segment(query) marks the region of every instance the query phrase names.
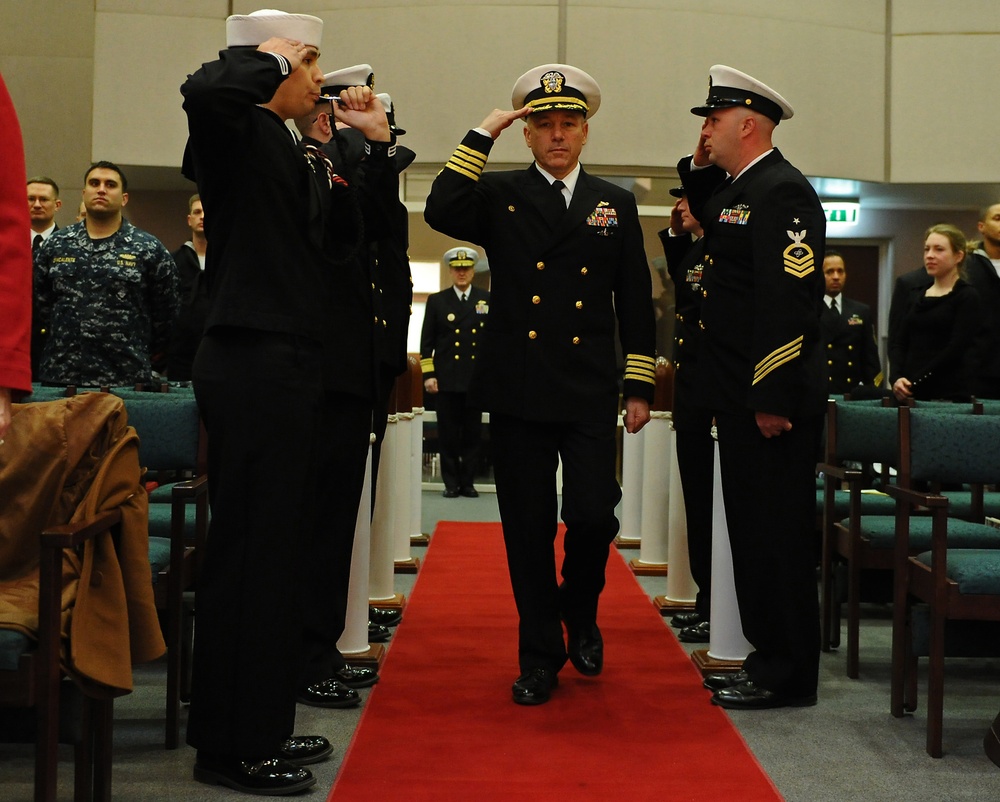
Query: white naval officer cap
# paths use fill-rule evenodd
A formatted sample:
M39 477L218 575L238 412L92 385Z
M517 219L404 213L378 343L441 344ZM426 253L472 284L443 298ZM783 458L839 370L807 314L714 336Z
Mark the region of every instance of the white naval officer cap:
M444 263L450 268L474 268L480 258L477 251L466 246L460 246L451 249L446 252L443 257Z
M374 90L375 80L373 69L370 64L358 64L325 74L322 90L323 95L338 95L342 90L354 86L367 86Z
M226 20L227 47L257 46L273 37L280 37L299 41L319 48L323 29L323 20L318 17L302 14L292 14L273 9L262 9L247 15L231 15Z
M733 68L723 65L715 65L710 68L709 93L704 105L692 108L691 112L696 115L706 117L715 109L742 106L763 114L777 124L782 120L791 118L794 112L790 104L777 92L753 77Z
M551 110L581 111L588 119L596 113L600 105L601 93L599 85L589 74L573 66L562 64L545 64L531 69L518 78L512 90L512 107L517 110L528 104L536 112Z

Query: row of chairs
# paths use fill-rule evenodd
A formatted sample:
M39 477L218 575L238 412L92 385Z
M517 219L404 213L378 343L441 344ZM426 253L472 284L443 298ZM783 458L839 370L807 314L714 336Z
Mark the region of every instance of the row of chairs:
M897 408L870 402L833 400L828 404L826 460L817 467L824 477L822 492L822 644L825 651L839 645L839 602L835 567L841 564L847 576L847 674L855 679L859 672L859 631L863 572L891 577L893 608L891 713L897 717L916 708L917 656L929 656L927 752L936 758L942 755L943 683L946 620L1000 620L1000 529L985 524L985 516L1000 513L1000 494L986 488L1000 480L1000 418L980 404L926 403ZM879 493L864 493L865 471L857 466L874 463L895 469L895 480L886 480L891 471L885 469Z
M145 487L149 489L148 504L149 561L153 595L167 645L167 684L165 702L165 747L176 748L179 742L181 700L189 688L193 609L188 592L195 588L207 533L209 516L205 462L205 437L192 390L162 385L154 388L98 388L115 396L122 401L129 423L139 435L138 459L144 471ZM111 714L107 707L95 706L84 697L86 738L76 738L76 799L109 798ZM25 641L20 647L24 656L15 669L20 679L0 669L0 706L13 703L4 690L21 682L37 687L43 665L50 679L52 653ZM56 777L55 739L58 734L51 726L36 731L36 799L54 799ZM85 392L76 388L49 388L36 386L26 403L45 402ZM35 708L39 718L54 715L47 699L24 693L16 705ZM100 728L91 721L91 707L99 714ZM0 641L10 637L12 631L0 632ZM49 534L42 534L43 553ZM68 548L79 548L75 539ZM58 641L54 657L58 661Z

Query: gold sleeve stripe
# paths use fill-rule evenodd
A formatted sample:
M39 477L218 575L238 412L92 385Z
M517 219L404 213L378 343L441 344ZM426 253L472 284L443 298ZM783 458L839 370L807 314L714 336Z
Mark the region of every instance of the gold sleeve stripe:
M421 367L422 373L428 373L435 371L433 358L422 358L421 361Z
M445 167L477 181L486 164L487 158L484 154L460 144Z
M457 148L453 157L457 156L461 154L469 161L478 163L482 166L485 166L487 159L487 155L479 151L460 144Z
M445 169L449 169L467 177L477 182L482 171L472 171L464 168L449 161L445 166Z
M632 380L639 381L655 385L655 359L646 355L628 354L626 360L626 366L624 376L625 380Z
M879 372L874 378L873 382L876 387L881 387L884 382L884 372Z
M755 374L752 384L755 385L770 373L778 367L798 357L801 353L803 337L799 337L787 344L778 348L758 363L755 369Z

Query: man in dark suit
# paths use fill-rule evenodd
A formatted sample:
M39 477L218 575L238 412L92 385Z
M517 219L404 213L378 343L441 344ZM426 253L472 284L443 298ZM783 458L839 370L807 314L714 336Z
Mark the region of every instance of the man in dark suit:
M1000 307L1000 202L984 208L977 226L983 240L966 261L967 280L980 294L985 317L979 340L980 362L974 378L974 395L979 398L1000 398L1000 315L997 311Z
M820 266L825 244L825 216L818 197L806 179L771 145L774 127L794 113L785 99L761 82L728 66L711 67L709 97L691 112L705 118L695 152L677 165L694 215L704 226L707 265L702 310L704 334L700 356L701 381L705 398L717 421L722 485L742 629L753 648L739 673L706 676L715 704L728 708L753 709L816 704L819 658L819 620L815 577L814 524L815 490L814 467L826 395L817 307L823 290Z
M669 272L675 291L675 326L673 342L674 391L671 420L676 433L677 460L684 500L689 560L692 576L698 587L694 610L675 614L670 625L680 628L678 639L692 644L710 641L710 621L714 460L715 447L711 432L713 415L701 394L699 355L702 332L701 322L702 286L706 267L704 233L700 223L692 214L683 187L669 190L678 200L671 212L670 227L659 232Z
M27 193L30 221L29 232L33 256L45 240L59 228L55 221L55 215L62 204L59 194L59 188L54 180L46 176L35 176L27 179ZM39 316L36 309L32 318L32 333L31 356L33 374L38 375L38 371L47 333L46 329L38 325Z
M178 270L180 306L173 325L167 351L167 377L172 381L190 381L193 361L204 330L210 303L208 286L205 275L205 266L207 250L207 239L205 235L205 218L203 205L198 194L189 197L189 212L187 216L187 223L191 232L191 239L179 247L172 255Z
M881 388L884 382L877 346L870 306L843 296L843 288L846 281L846 267L843 257L835 251L827 251L822 265L825 282L824 308L821 318L822 336L826 351L828 382L828 394L842 395L850 392L860 384L870 388Z
M468 392L472 379L478 345L482 340L489 310L489 293L471 285L479 254L471 248L457 247L445 252L444 259L450 270L453 286L428 297L421 335L421 365L425 391L435 397L442 476L445 485L444 498L478 497L473 482L480 447L482 408L469 402Z
M568 65L548 64L527 71L514 85L511 111L493 110L478 128L469 132L433 183L424 214L431 227L453 237L485 246L491 265L491 321L474 376L473 394L489 412L495 478L513 591L519 615L519 675L512 688L515 703L530 705L548 702L567 657L583 675L597 675L603 668L603 645L596 614L610 545L620 527L613 511L622 494L616 480L616 421L620 409L615 320L625 358L623 388L626 431L636 432L647 423L654 387L654 329L651 282L634 195L581 169L578 159L588 136L588 120L598 109L601 91L591 75ZM526 170L483 172L494 140L516 120L525 119L524 138L536 161ZM562 458L562 518L566 525L562 583L557 585L553 542L557 531L557 464ZM561 618L566 623L568 642L564 640Z

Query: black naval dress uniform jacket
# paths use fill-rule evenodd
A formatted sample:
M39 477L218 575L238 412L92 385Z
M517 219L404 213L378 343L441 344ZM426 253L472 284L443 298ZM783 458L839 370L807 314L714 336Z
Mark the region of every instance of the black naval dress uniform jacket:
M460 301L454 286L430 295L427 300L420 344L422 376L424 380L436 377L439 389L435 399L438 428L442 478L447 490L458 490L472 487L480 447L482 408L467 401L479 346L483 340L489 312L490 293L477 287L469 286L466 301Z
M559 670L567 658L559 614L583 627L594 623L610 544L619 528L613 510L621 495L615 476L615 430L619 404L619 374L615 341L616 322L626 362L622 393L651 401L654 388L654 331L651 284L634 195L581 170L569 208L557 221L547 218L545 196L555 191L534 165L524 170L483 173L493 139L471 130L433 183L424 214L431 227L454 238L477 243L486 249L491 267L490 320L473 379L472 396L490 412L491 442L498 496L513 590L520 617L519 662L523 673L538 667ZM555 478L558 455L563 459L562 518L567 527L561 590L555 580L554 540L558 515Z
M838 312L834 313L824 300L820 321L825 353L828 395L844 395L862 383L868 388L879 388L884 382L870 307L863 303L847 298L841 293L838 297Z
M825 244L825 217L818 198L804 177L775 148L731 183L723 186L724 173L717 167L691 171L689 157L677 165L694 215L704 227L708 265L703 290L702 318L705 328L700 359L706 398L717 420L723 489L743 632L754 649L743 664L751 679L764 689L803 698L816 693L819 657L819 621L815 577L814 511L815 499L814 469L826 392L818 318L823 288L822 264ZM777 437L763 438L755 421L755 411L789 417L793 428Z
M710 617L714 465L714 440L711 435L712 414L703 397L699 372L699 354L703 332L701 319L702 285L706 269L704 236L692 242L691 235L670 236L668 228L659 233L675 294L675 322L672 361L674 372L674 392L672 408L672 420L676 435L677 459L685 505L689 559L692 575L698 587L694 609L706 620Z

